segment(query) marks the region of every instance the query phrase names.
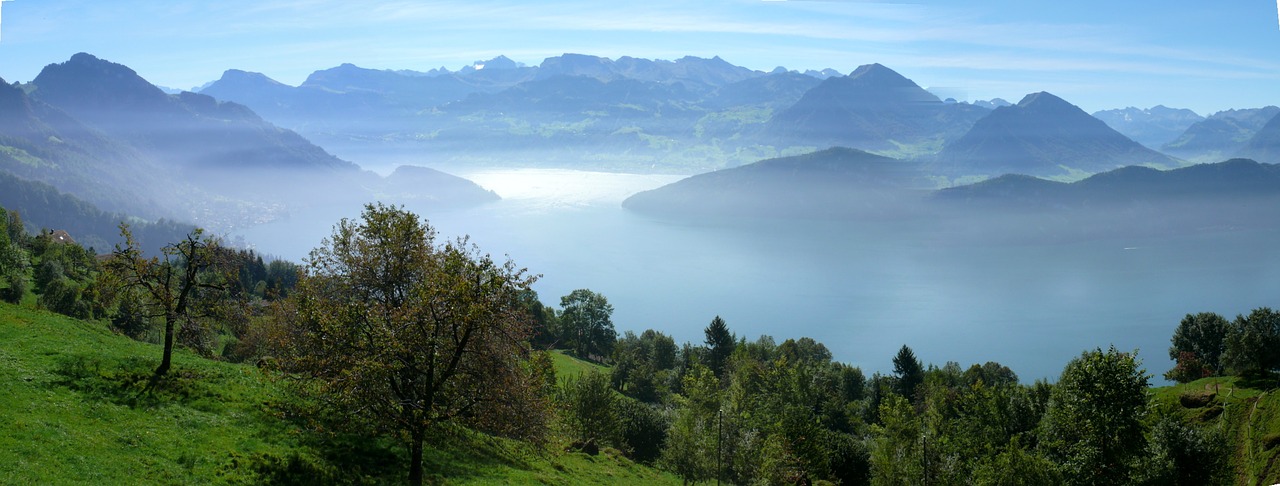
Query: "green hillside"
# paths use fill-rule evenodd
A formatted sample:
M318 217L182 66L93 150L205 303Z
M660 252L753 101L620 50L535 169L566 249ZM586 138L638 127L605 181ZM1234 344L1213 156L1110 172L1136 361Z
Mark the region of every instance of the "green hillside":
M1242 485L1268 485L1280 483L1280 396L1274 382L1257 382L1237 377L1209 377L1185 384L1155 389L1154 405L1173 411L1188 423L1195 423L1207 430L1220 430L1232 448L1229 454L1234 483Z
M0 394L0 484L243 484L404 483L404 450L396 441L359 439L329 432L290 416L289 398L272 375L253 366L210 361L182 351L175 356L175 372L153 394L140 393L161 353L158 346L137 342L107 331L104 325L0 303L0 381L6 390ZM544 448L454 428L444 432L449 440L432 440L425 460L428 479L439 484L534 483L567 484L674 484L674 477L636 464L608 448L598 456L558 452L564 448L554 442Z

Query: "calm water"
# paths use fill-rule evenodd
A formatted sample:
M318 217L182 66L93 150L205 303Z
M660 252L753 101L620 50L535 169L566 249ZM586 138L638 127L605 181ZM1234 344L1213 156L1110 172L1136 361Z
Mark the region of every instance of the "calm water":
M1273 250L1277 231L1195 234L1172 239L1110 239L1063 242L982 242L914 224L865 224L817 222L761 222L707 227L666 221L626 212L618 205L627 195L678 180L675 176L612 174L560 170L518 169L459 174L501 194L503 201L465 210L422 212L445 237L467 234L485 252L508 255L518 264L544 276L535 286L546 303L556 305L560 296L580 287L603 293L615 307L614 322L620 331L653 328L673 335L679 341L703 341L702 328L719 314L739 336L772 335L778 340L808 336L823 342L838 359L872 371L891 372L891 357L905 343L926 363L998 361L1013 368L1024 381L1056 377L1068 360L1086 349L1111 345L1123 350L1139 349L1148 371L1157 377L1172 365L1167 356L1168 339L1182 315L1211 310L1231 317L1259 306L1280 306L1280 254ZM340 216L358 216L359 207L318 209L245 232L244 237L264 252L299 260L327 234Z

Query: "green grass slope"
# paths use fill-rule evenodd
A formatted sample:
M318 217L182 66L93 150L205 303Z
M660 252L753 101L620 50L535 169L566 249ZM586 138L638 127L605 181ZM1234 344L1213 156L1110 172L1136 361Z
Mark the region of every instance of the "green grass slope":
M575 357L568 354L563 350L552 350L551 356L555 372L558 379L577 376L585 373L596 372L608 374L611 368L593 362Z
M1207 428L1221 427L1231 445L1229 463L1233 471L1234 483L1242 485L1270 485L1280 483L1280 389L1275 381L1252 380L1236 377L1210 377L1186 384L1154 389L1156 405L1175 411L1191 422Z
M176 353L172 377L152 393L142 393L147 377L161 355L158 346L136 342L109 332L102 325L0 303L0 484L397 484L405 481L405 450L396 441L366 439L321 431L289 416L284 405L289 399L278 382L258 368L206 360L185 352ZM597 456L559 452L556 446L540 447L454 428L434 439L425 459L428 478L437 484L649 484L676 483L675 478L607 452Z

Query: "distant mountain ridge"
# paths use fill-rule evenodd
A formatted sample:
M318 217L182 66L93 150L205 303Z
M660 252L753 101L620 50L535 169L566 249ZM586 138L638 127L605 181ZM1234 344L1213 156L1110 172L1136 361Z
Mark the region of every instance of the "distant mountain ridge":
M638 212L681 217L729 217L844 218L854 216L887 217L902 209L895 205L913 199L934 184L915 164L876 155L855 149L836 147L808 154L764 160L740 167L696 175L656 189L635 194L623 201L622 207Z
M1276 114L1261 128L1254 135L1237 155L1241 157L1251 158L1261 162L1274 163L1280 163L1280 114Z
M1129 108L1098 111L1092 115L1101 120L1116 131L1149 148L1156 149L1175 139L1195 123L1205 119L1191 110L1169 108L1162 105L1158 105L1147 109Z
M1146 167L1131 166L1100 173L1072 183L1056 182L1023 175L1006 175L969 185L941 189L936 193L937 200L998 205L1004 207L1111 207L1117 204L1139 204L1184 203L1200 200L1248 199L1262 197L1280 199L1280 165L1260 163L1249 159L1233 159L1222 162L1196 165L1163 171Z
M1069 102L1046 92L1028 94L1016 105L997 108L981 119L961 138L943 148L933 160L932 172L956 176L975 175L991 176L1010 173L1043 176L1063 175L1073 170L1091 173L1108 170L1127 165L1150 164L1173 166L1178 164L1177 160L1149 149L1129 139Z
M1164 145L1161 149L1166 153L1192 161L1201 162L1219 160L1237 154L1266 123L1280 113L1280 107L1268 106L1262 108L1226 110L1212 114L1205 119L1190 126L1174 140Z
M536 154L543 163L574 165L575 160L596 159L608 164L636 165L653 168L706 169L752 162L754 153L767 157L778 150L760 146L754 135L774 112L788 107L824 78L838 73L829 69L803 74L784 70L766 73L736 66L716 56L709 59L687 56L671 61L622 57L615 59L578 54L549 57L537 66L523 66L504 58L478 62L457 71L436 68L426 73L364 69L349 64L315 72L297 88L279 85L265 76L229 71L201 93L249 105L270 119L297 130L346 158L378 161L387 169L399 164L399 157L429 151L451 165L471 164L486 157L474 154L478 145L505 155L514 149ZM717 147L710 155L704 149L708 144Z

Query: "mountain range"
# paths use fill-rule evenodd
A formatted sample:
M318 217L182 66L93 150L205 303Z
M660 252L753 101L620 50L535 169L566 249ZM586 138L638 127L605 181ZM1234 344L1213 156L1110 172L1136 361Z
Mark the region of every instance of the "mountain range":
M261 75L232 70L201 92L247 105L330 149L372 166L395 167L412 154L430 153L431 164L449 167L514 164L635 171L698 172L742 165L785 154L845 146L897 158L918 160L942 176L995 175L1010 171L1075 178L1125 165L1179 166L1184 160L1213 161L1235 155L1269 118L1270 108L1226 111L1203 119L1189 110L1163 107L1099 111L1092 116L1058 98L1038 100L1033 95L1014 106L999 98L971 103L944 101L883 64L866 64L843 76L831 70L801 73L780 68L766 73L735 66L723 60L688 57L670 61L564 54L527 67L502 56L454 71L443 69L421 72L368 70L348 64L314 73L300 87L288 87Z
M24 179L44 182L63 192L73 194L105 211L153 219L161 217L188 221L223 230L284 215L290 208L311 204L319 197L341 197L364 202L379 193L393 199L405 195L446 204L470 204L493 199L493 194L457 177L431 177L431 185L390 187L385 179L332 155L296 133L268 123L245 106L194 93L167 94L124 66L81 53L62 63L50 64L28 85L0 85L0 170Z
M1280 113L1280 107L1267 106L1262 108L1226 110L1213 114L1189 127L1178 137L1160 148L1166 153L1195 162L1209 162L1236 155L1265 124Z
M1190 111L1165 108L1110 110L1091 116L1069 102L1046 92L1028 94L1016 105L1000 99L969 104L943 100L886 66L868 63L843 76L830 70L801 73L780 68L766 73L735 66L719 58L666 61L564 54L528 67L501 56L453 71L438 69L424 72L365 69L349 64L315 72L297 88L258 74L230 69L199 92L166 93L129 68L82 53L46 68L31 83L0 85L0 169L22 179L47 183L106 211L152 219L166 216L224 229L282 216L325 195L362 202L375 198L445 205L482 203L498 196L470 182L439 171L438 167L546 165L600 170L709 172L626 200L627 208L641 212L838 217L896 214L895 204L910 205L926 190L962 180L1007 174L1074 179L1127 166L1180 167L1187 162L1143 146L1101 119L1152 144L1187 126L1165 149L1195 161L1224 154L1274 163L1280 150L1280 108L1229 110L1201 119ZM991 179L989 188L1012 187L1029 194L1056 194L1057 183L1013 176ZM359 162L393 170L385 179L329 151L360 155Z
M1130 107L1122 109L1103 110L1091 114L1118 132L1149 148L1157 149L1177 138L1192 125L1203 120L1203 117L1188 109L1177 109L1159 105L1146 109Z

